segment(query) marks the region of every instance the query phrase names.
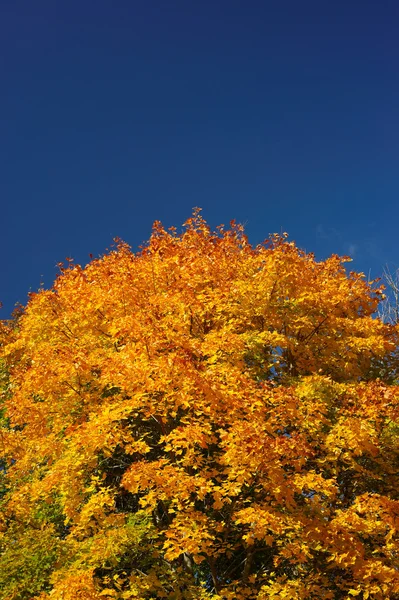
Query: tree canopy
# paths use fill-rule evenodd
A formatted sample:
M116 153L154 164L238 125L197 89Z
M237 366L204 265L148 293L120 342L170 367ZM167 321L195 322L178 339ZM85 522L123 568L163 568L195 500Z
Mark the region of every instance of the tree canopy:
M346 272L344 259L334 255L321 262L278 234L252 248L239 224L212 231L196 210L181 234L156 222L149 243L136 254L120 240L110 252L83 268L71 262L62 269L52 288L32 294L26 308L1 327L1 380L3 409L0 427L3 463L0 472L0 600L204 599L221 600L399 598L399 394L393 357L398 346L397 327L374 316L383 291L361 274Z

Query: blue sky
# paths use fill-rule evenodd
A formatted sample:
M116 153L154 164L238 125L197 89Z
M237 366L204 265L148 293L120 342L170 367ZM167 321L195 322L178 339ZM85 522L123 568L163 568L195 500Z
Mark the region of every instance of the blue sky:
M398 223L399 211L399 3L373 0L300 1L174 0L95 0L2 0L0 7L0 166L1 229L0 298L5 304L0 316L6 319L16 302L26 303L27 291L51 285L57 271L55 264L70 255L83 265L91 254L102 254L117 235L136 248L149 237L153 220L179 226L198 205L212 227L235 219L245 224L250 241L257 244L271 232L287 231L298 244L321 259L333 252L354 255L353 268L378 276L386 263L399 267Z

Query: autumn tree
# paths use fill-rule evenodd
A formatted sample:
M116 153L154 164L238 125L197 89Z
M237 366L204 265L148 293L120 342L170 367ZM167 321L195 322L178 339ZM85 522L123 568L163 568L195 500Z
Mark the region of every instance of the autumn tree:
M1 376L3 407L0 426L3 465L0 469L0 598L4 600L219 599L399 599L399 389L375 367L397 348L397 328L375 317L382 291L359 274L345 272L345 259L334 256L320 262L283 236L273 236L257 247L251 247L240 226L220 227L213 233L196 210L181 234L156 222L149 243L135 255L124 242L84 268L71 262L62 269L52 288L32 295L23 313L2 325Z

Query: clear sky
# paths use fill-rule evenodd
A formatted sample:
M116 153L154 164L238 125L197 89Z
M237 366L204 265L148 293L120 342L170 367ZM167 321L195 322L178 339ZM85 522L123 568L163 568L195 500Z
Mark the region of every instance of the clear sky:
M27 291L51 285L57 271L55 264L70 255L83 264L109 247L116 235L136 248L149 237L153 220L178 226L189 217L194 206L202 207L204 216L212 226L235 219L245 224L250 241L257 244L271 232L286 231L299 245L322 259L333 252L354 255L353 268L377 276L386 263L399 267L398 219L399 209L399 0L273 0L0 0L0 165L1 237L0 298L5 304L0 316L6 318L17 301L25 303Z

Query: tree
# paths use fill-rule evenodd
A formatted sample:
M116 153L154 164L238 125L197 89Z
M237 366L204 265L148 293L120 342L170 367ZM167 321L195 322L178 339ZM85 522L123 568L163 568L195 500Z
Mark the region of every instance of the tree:
M399 328L399 268L392 272L388 266L384 269L382 280L384 291L384 295L378 307L378 317L383 322L391 325L397 329ZM399 346L395 345L393 351L388 354L383 360L374 361L374 370L384 381L399 384Z
M156 223L148 245L135 255L122 241L112 251L83 268L70 262L61 272L52 289L32 294L24 312L1 327L4 414L0 431L4 457L0 530L0 599L88 600L141 598L212 599L399 598L399 447L399 391L395 385L376 377L373 365L391 355L397 345L397 328L374 317L383 292L360 274L345 272L344 260L335 255L320 263L282 236L272 236L263 244L253 249L238 224L212 232L196 210L181 235Z
M378 312L380 319L386 322L393 324L399 323L399 268L392 272L388 266L384 269L383 277L383 281L387 290L386 296L383 302L381 302Z

